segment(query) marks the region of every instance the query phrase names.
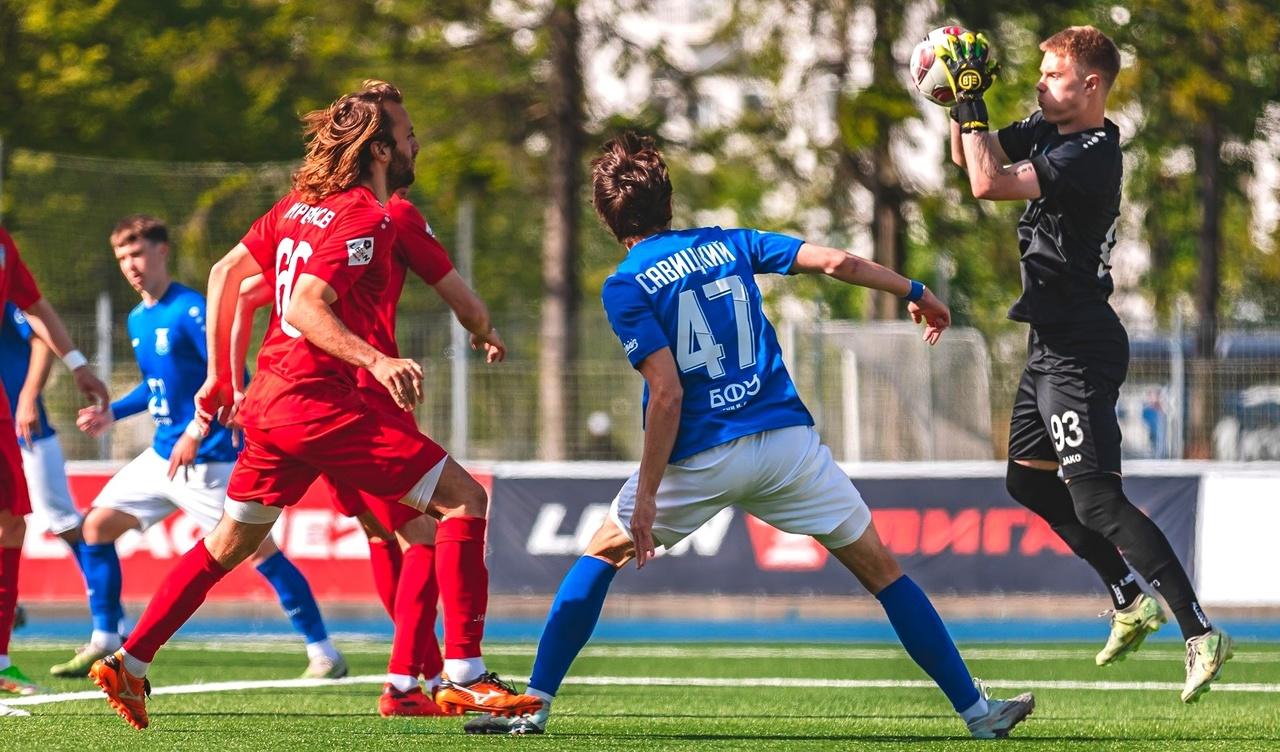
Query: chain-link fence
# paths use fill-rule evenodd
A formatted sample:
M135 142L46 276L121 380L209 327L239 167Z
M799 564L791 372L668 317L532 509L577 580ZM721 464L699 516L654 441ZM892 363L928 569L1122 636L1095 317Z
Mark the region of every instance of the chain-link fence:
M140 211L160 215L172 226L176 278L202 290L210 262L237 241L245 229L288 185L289 165L179 164L96 159L20 151L13 153L5 178L11 207L4 217L47 295L62 312L77 343L103 371L114 394L124 394L139 379L123 320L138 299L117 270L106 239L119 216ZM1010 325L996 334L953 328L936 348L924 346L914 325L777 319L777 327L797 386L836 457L845 460L919 460L986 459L1004 457L1012 398L1025 360L1025 328ZM1195 359L1189 336L1133 334L1130 373L1118 407L1128 456L1150 458L1207 457L1235 460L1280 459L1280 333L1256 329L1221 333L1213 359ZM423 427L461 455L485 460L524 460L538 457L538 315L531 305L523 313L500 312L496 321L511 350L507 363L488 367L467 351L464 381L458 383L448 313L439 302L415 293L402 304L398 336L404 354L425 363L429 397L417 414ZM591 290L583 304L578 358L567 370L567 386L577 407L568 444L572 459L638 459L641 447L640 378L627 364ZM108 442L89 441L73 428L78 397L59 366L45 397L70 458L129 458L150 440L151 424L143 416L115 427ZM453 393L465 389L466 446L453 446Z

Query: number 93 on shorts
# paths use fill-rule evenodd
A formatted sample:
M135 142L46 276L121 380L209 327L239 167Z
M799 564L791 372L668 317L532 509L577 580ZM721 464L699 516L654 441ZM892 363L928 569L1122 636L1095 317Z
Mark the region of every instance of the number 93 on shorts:
M1015 399L1010 425L1009 458L1016 460L1032 459L1058 462L1065 478L1100 472L1120 473L1121 468L1121 433L1115 409L1118 393L1115 389L1092 384L1078 374L1039 374L1025 370Z

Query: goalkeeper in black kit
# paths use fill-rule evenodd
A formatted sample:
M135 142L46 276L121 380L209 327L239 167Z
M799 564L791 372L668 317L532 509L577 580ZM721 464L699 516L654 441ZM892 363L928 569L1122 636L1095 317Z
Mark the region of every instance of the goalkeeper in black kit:
M956 99L950 128L952 161L967 170L973 194L978 199L1027 201L1017 229L1023 292L1008 313L1010 319L1029 324L1028 356L1011 415L1007 488L1015 499L1045 519L1077 555L1090 564L1105 583L1114 603L1110 638L1095 660L1101 667L1122 659L1167 620L1158 600L1139 589L1128 563L1161 594L1176 618L1188 648L1183 702L1196 702L1232 656L1232 640L1203 613L1190 580L1161 530L1124 496L1121 473L1121 434L1115 410L1120 387L1126 377L1130 349L1126 331L1108 301L1113 289L1109 258L1115 242L1121 195L1122 159L1117 125L1105 117L1106 98L1121 66L1116 44L1094 27L1077 25L1058 32L1039 46L1044 53L1036 90L1040 109L1021 121L991 133L983 95L999 70L981 33L949 37L935 52L945 64Z

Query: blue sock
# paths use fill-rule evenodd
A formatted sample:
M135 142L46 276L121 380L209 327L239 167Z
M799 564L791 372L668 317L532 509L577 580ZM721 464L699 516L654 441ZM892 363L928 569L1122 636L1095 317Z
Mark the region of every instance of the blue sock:
M87 570L87 566L85 558L85 548L87 545L82 539L67 543L72 555L72 557L81 572L83 577ZM86 579L86 588L88 587L88 583Z
M980 693L974 686L971 676L944 624L925 593L908 576L904 575L876 595L907 653L935 682L951 702L957 713L967 709L980 699Z
M79 557L86 584L86 591L94 630L116 633L124 616L120 598L122 578L120 563L114 543L90 544L82 543L79 550Z
M554 696L577 655L590 637L599 618L608 589L616 572L612 565L594 557L581 556L563 579L549 613L539 644L528 687Z
M292 562L284 556L283 552L278 552L258 565L257 570L266 578L278 595L282 607L296 630L303 635L308 644L319 642L327 639L328 635L320 611L307 580Z

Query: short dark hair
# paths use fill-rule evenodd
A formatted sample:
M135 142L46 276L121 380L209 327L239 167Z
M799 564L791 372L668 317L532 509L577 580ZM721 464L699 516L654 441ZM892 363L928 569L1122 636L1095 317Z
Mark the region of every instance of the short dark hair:
M672 217L672 187L666 164L653 139L633 132L626 132L604 143L600 154L592 161L593 207L618 241L649 234L668 227Z
M1101 75L1108 90L1114 84L1121 67L1120 53L1114 42L1102 32L1093 26L1071 26L1051 36L1040 45L1041 50L1070 58L1078 64Z
M153 216L142 214L133 214L125 217L118 221L111 234L110 241L113 248L129 245L139 240L167 243L169 239L167 228L163 221Z

